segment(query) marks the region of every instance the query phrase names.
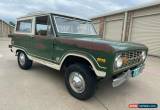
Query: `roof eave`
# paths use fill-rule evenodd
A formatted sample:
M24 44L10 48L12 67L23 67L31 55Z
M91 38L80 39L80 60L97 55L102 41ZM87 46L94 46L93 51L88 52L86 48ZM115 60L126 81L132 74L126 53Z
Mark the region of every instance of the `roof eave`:
M158 2L154 2L141 5L136 6L129 8L122 9L109 12L109 13L100 14L100 15L93 16L89 19L95 19L100 17L109 16L122 13L126 12L133 11L146 8L148 7L152 7L158 5L160 5L160 4L159 0Z

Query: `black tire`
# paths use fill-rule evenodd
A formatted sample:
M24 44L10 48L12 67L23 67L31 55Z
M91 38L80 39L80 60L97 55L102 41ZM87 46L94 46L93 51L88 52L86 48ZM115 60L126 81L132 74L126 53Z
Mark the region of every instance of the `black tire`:
M18 53L18 57L17 58L18 64L20 68L26 70L31 68L32 66L32 61L28 59L27 55L22 51L21 51L19 52ZM24 63L22 64L20 60L21 60L20 57L23 53L24 57Z
M68 90L71 95L80 100L86 100L90 98L94 95L96 86L96 77L93 71L87 66L83 64L73 64L68 67L67 68L65 72L65 83ZM85 82L85 88L83 92L82 93L78 93L74 90L72 88L70 83L69 78L72 72L78 72L83 78Z

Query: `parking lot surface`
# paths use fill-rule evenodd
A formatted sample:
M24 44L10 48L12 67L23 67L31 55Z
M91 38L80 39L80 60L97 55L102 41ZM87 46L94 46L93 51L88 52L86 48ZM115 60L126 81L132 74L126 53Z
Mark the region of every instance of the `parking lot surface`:
M10 51L8 47L9 39L0 39L0 110L131 110L128 108L128 104L141 103L160 103L160 58L152 57L148 57L145 69L141 75L133 79L129 80L122 85L116 88L112 88L111 84L111 80L103 80L98 83L96 93L94 97L86 101L80 101L70 96L65 87L64 82L64 75L52 69L37 63L34 63L32 68L29 70L23 70L19 68L17 63L16 56L12 53Z

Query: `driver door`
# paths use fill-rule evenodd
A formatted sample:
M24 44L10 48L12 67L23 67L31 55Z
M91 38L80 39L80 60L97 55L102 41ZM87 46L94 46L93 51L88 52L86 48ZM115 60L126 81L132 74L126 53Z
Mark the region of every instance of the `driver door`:
M31 46L30 52L33 56L44 60L51 61L52 61L53 49L53 37L54 37L52 33L53 33L52 30L51 22L49 21L51 21L49 16L43 16L39 17L36 17L35 20L35 35L33 36L31 41L32 41L30 46Z

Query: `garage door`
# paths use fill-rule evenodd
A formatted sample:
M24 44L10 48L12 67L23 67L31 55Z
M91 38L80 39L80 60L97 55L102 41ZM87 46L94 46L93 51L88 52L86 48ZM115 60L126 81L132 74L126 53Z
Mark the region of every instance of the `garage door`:
M149 48L149 54L151 55L160 56L160 15L152 15L150 16L141 17L135 18L134 17L133 22L131 34L131 40L132 42L141 43L147 45Z
M117 20L113 21L107 21L105 25L105 35L104 36L106 40L110 40L121 41L122 32L123 20Z

